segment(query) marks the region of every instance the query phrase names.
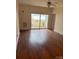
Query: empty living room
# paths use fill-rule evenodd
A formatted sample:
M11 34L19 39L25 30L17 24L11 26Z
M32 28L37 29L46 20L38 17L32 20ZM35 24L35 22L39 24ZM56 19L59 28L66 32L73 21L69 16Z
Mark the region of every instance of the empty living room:
M63 59L63 0L16 0L16 59Z
M6 1L2 0L0 2L0 29L0 59L79 59L79 7L79 0L4 0Z
M79 7L79 0L0 0L0 59L79 59Z

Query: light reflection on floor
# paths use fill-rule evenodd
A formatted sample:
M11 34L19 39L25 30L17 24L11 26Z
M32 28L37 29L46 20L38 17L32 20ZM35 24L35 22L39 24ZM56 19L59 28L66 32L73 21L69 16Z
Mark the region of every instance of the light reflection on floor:
M30 38L29 41L31 45L40 45L44 44L47 40L47 32L43 30L38 31L40 30L31 30L30 34ZM43 32L42 33L42 31L43 31Z

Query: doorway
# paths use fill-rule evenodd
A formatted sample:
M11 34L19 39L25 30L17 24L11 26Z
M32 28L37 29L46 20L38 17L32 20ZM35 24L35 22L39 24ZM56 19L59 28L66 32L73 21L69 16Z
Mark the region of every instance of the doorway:
M48 15L44 14L31 14L31 29L47 29L48 27Z

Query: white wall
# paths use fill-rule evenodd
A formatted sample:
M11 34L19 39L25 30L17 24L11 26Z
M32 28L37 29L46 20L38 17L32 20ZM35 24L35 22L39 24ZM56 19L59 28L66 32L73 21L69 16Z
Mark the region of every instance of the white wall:
M29 29L31 29L31 13L40 13L49 14L50 15L49 18L50 16L48 26L49 29L53 29L54 26L54 31L59 32L57 33L63 34L63 8L62 7L58 7L55 9L54 10L52 9L47 8L43 7L38 7L27 5L20 4L20 9L19 10L20 16L19 14L20 18L20 29L26 29L24 30ZM26 23L28 25L24 27L23 27L23 23ZM22 10L24 10L24 13L22 13ZM54 22L54 18L55 20L55 25ZM52 14L52 12L53 12L53 13Z
M19 32L19 14L18 10L19 12L18 0L16 0L16 47L18 42L19 36L20 33Z
M56 12L56 17L55 22L54 31L59 32L57 33L63 34L63 7L59 7L55 9L54 12L55 14Z

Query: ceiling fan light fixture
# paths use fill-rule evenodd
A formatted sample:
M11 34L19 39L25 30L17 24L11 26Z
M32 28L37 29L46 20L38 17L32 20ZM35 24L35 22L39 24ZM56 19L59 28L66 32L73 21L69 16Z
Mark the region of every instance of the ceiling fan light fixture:
M51 3L52 2L48 2L49 6Z
M51 2L47 2L49 8L51 6Z

